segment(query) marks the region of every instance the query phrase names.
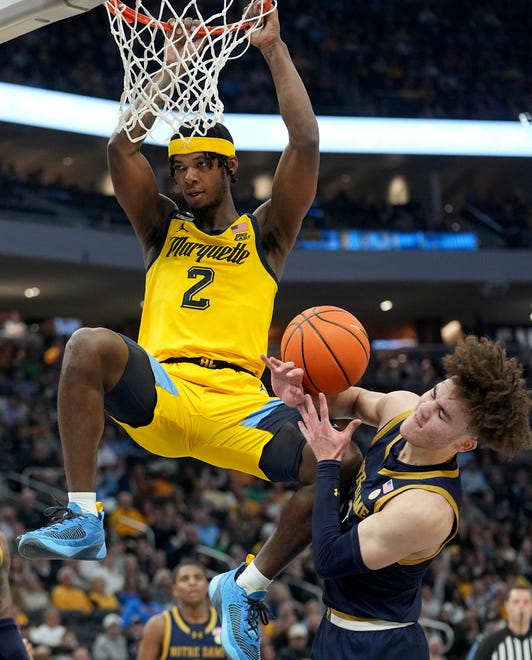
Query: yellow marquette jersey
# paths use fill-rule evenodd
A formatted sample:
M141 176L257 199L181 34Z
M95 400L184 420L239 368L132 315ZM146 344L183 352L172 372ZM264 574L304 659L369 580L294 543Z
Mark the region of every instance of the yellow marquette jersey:
M144 306L138 342L159 361L176 357L205 357L229 362L260 375L264 367L259 355L267 351L267 340L278 282L263 253L257 221L253 216L242 215L220 235L210 235L198 229L191 218L177 211L171 219L163 249L147 271Z

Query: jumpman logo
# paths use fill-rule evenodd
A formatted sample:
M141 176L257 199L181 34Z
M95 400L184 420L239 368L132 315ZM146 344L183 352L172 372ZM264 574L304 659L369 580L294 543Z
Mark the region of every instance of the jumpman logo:
M185 222L182 222L180 227L178 228L177 232L184 231L184 232L188 233L188 230L185 225Z

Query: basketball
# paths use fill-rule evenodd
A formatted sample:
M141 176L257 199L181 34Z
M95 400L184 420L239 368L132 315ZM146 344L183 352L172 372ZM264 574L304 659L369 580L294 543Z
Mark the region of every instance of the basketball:
M292 361L304 370L303 386L306 393L313 394L320 392L327 394L336 394L357 383L363 375L367 367L370 355L370 344L366 330L360 321L353 315L344 309L333 306L317 306L306 310L297 315L288 325L281 338L281 360Z

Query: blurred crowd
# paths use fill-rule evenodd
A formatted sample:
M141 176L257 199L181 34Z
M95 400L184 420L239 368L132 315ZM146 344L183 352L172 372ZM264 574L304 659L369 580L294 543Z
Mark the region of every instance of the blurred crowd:
M316 114L385 117L420 117L517 121L518 114L532 109L532 71L529 32L531 16L529 0L483 0L370 0L364 4L345 0L280 0L279 9L283 34L312 99ZM442 202L445 208L431 209L414 198L407 203L392 205L382 200L354 197L343 190L325 196L320 190L304 226L303 234L317 230L357 230L474 232L481 248L505 247L528 248L532 247L532 208L529 197L520 193L494 194L488 199L466 199L459 209ZM13 40L0 45L0 81L116 100L123 92L123 64L111 33L104 6L36 30ZM43 183L40 171L18 171L9 163L0 164L0 209L30 212L35 217L62 222L69 215L72 222L113 229L129 227L114 198L56 181ZM278 113L270 76L266 75L261 54L251 47L238 61L228 61L218 82L226 113ZM221 0L200 0L206 16L221 8ZM249 199L241 198L239 210L250 211Z
M353 199L343 189L332 195L324 195L319 191L305 219L300 237L304 240L320 240L328 230L339 232L352 230L363 231L411 233L422 231L431 233L442 232L457 235L469 233L475 235L479 248L532 248L532 206L516 196L496 197L490 200L469 199L462 208L442 208L437 220L430 216L423 204L413 199L403 204L393 204L374 199ZM0 162L0 210L14 212L11 217L35 221L82 226L113 231L131 231L130 224L114 196L65 184L61 181L45 182L42 171L18 172L12 164ZM235 202L240 212L251 212L261 203L251 195L239 195L237 185ZM165 192L171 197L174 193L170 187Z
M145 620L172 604L172 569L184 556L200 558L210 576L233 566L260 547L276 524L291 487L267 483L240 473L221 470L190 459L169 460L147 454L112 424L107 424L98 455L97 497L105 504L108 556L100 562L69 561L25 561L16 553L16 536L46 523L45 508L64 502L65 488L56 416L57 381L65 340L46 326L0 340L0 442L4 450L0 476L0 528L10 540L13 550L11 581L18 625L38 650L35 658L99 660L98 650L123 639L123 660L134 660ZM423 588L423 621L432 643L446 648L446 660L463 660L475 639L503 622L502 604L509 585L532 580L532 484L529 479L532 457L528 452L507 463L490 451L461 455L464 495L459 534L432 566ZM305 552L273 583L267 598L273 617L264 631L263 659L294 660L305 657L322 614L319 580L314 571L310 551ZM446 352L444 345L396 350L375 350L361 385L381 391L405 388L421 393L441 378L440 357ZM518 353L530 382L532 371L532 349L520 348ZM364 451L370 439L369 429L362 427L355 436Z
M283 33L308 89L317 114L332 115L454 118L463 119L516 120L519 113L532 107L532 77L529 39L530 7L528 0L516 0L510 3L503 0L369 0L363 4L347 0L279 0L279 10ZM16 48L9 42L0 46L0 77L3 81L116 100L120 98L124 81L121 60L110 33L105 8L98 7L89 12L33 32L18 39ZM260 54L251 48L244 56L245 67L229 62L221 79L220 89L226 112L272 113L277 111L270 80L264 76ZM223 3L202 1L200 5L208 15L220 9Z

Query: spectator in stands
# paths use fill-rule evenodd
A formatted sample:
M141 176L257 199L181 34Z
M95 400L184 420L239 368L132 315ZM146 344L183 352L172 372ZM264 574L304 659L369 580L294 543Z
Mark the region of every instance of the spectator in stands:
M78 566L78 571L80 576L86 583L90 583L95 577L103 577L105 581L105 592L117 594L123 590L125 579L125 561L124 556L125 548L123 543L119 542L114 542L110 546L107 556L98 562L88 561L79 561Z
M152 581L152 599L167 608L173 603L174 595L174 581L172 571L166 567L162 567L157 570L154 575Z
M126 638L123 632L123 625L121 617L113 612L105 616L102 622L103 632L97 636L92 648L92 652L93 660L127 660L127 647Z
M289 586L281 579L274 580L270 586L266 600L266 603L271 613L271 618L270 625L273 626L273 622L278 618L281 604L286 601L291 601L293 598Z
M125 632L128 650L128 660L138 660L138 654L143 635L145 624L139 615L134 615L131 620L130 625L125 630Z
M428 640L429 656L430 660L446 660L445 651L445 647L444 642L442 636L438 633L434 633L428 636Z
M198 537L201 544L210 547L214 547L220 535L220 529L217 523L213 519L210 511L202 508L196 508L192 514L193 519L198 531Z
M0 507L0 531L6 538L10 542L17 538L21 530L21 525L17 515L17 509L11 504L4 502Z
M142 580L148 580L147 576L140 571L139 563L137 558L132 552L128 552L124 557L123 564L124 584L117 597L123 608L128 601L138 597L139 586Z
M159 603L153 600L151 593L151 586L148 577L144 574L140 574L137 585L137 593L130 596L123 605L122 612L122 619L124 627L128 627L131 623L134 617L139 617L145 623L151 617L163 611L164 607Z
M66 631L66 627L62 623L61 615L58 609L51 607L44 612L43 618L43 622L32 630L30 634L30 640L36 647L43 646L53 649L60 647L63 638Z
M271 622L271 630L270 634L274 647L278 650L286 646L288 642L288 632L294 624L300 623L303 609L301 604L296 601L294 598L280 602L276 619Z
M287 644L279 650L278 656L279 660L310 660L311 654L311 650L309 644L309 633L306 627L303 623L295 623L287 630Z
M17 515L19 520L26 530L33 529L37 526L44 524L44 518L37 504L35 491L30 488L23 488L20 494L20 500Z
M144 534L144 527L147 523L146 519L140 510L134 504L133 496L128 491L121 491L117 496L117 505L109 517L109 521L112 528L118 537L123 540L138 538Z
M63 566L57 573L58 584L51 590L51 602L54 607L61 611L92 612L93 606L86 592L81 588L75 585L76 574L72 567L68 566Z
M106 590L106 581L104 575L93 577L88 594L89 599L95 609L104 612L104 611L113 612L120 612L121 608L120 602L115 594Z
M276 650L271 641L268 637L263 636L261 640L261 647L260 645L261 653L261 660L277 660L277 655Z
M465 494L471 497L480 498L490 490L486 477L478 465L477 461L473 455L468 455L463 462L463 467L461 471L462 477L463 489Z
M26 614L30 615L42 612L51 605L49 591L45 589L39 576L34 570L28 570L24 575L22 585L20 585L17 591L17 601L21 608Z
M128 542L126 542L126 546L131 552L135 556L138 566L140 572L146 574L151 579L154 574L153 562L157 559L159 559L160 555L154 552L154 549L146 536L141 536L136 539L132 539Z
M67 628L64 634L59 647L54 649L53 660L72 660L72 654L75 649L79 647L79 641L75 631Z
M325 609L323 603L318 598L311 598L304 603L304 611L303 622L307 629L309 636L309 645L312 646L313 641L322 619Z

